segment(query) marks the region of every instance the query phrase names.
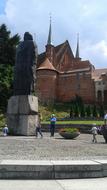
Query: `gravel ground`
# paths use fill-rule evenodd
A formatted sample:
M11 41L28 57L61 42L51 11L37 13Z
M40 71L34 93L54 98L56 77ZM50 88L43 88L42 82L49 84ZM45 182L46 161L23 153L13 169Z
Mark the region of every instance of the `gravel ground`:
M60 160L89 159L96 159L94 158L101 159L107 159L107 144L106 144L102 135L97 135L97 137L98 143L94 144L93 142L92 144L92 135L90 134L82 134L74 140L66 140L60 136L57 132L54 137L50 137L50 133L45 133L43 134L44 136L42 140L39 136L39 138L35 138L34 136L30 137L20 136L8 136L6 137L0 136L0 160L6 159L10 159L14 160L15 159L19 160L23 159L30 160Z

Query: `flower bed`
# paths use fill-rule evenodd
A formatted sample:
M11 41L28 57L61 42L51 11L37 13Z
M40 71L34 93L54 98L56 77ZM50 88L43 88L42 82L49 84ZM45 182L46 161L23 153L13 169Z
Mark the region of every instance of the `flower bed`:
M62 128L59 130L59 134L66 139L73 139L80 135L80 133L77 128Z

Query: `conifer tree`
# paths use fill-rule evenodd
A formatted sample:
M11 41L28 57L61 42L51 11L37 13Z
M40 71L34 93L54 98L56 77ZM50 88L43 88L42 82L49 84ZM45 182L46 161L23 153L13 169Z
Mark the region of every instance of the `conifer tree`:
M12 36L10 31L7 28L5 24L2 24L0 27L0 95L1 93L0 100L0 109L5 110L6 108L8 98L11 96L12 92L13 74L13 67L15 63L16 46L18 45L20 38L18 34Z
M91 117L91 109L89 104L86 108L86 113L87 117Z
M104 117L104 106L102 104L99 109L99 111L100 117Z
M75 117L79 117L79 107L77 103L74 108L74 111Z
M85 104L81 105L80 110L81 117L85 117L85 106L84 105Z
M71 119L74 115L74 112L73 105L71 105L70 112L70 117Z
M93 107L93 111L92 114L93 112L93 117L97 117L97 109L95 104Z

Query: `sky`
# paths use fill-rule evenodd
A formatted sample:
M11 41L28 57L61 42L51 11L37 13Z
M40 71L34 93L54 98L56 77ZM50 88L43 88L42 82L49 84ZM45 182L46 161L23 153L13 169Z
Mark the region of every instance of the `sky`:
M45 51L45 45L47 44L48 32L49 32L50 14L51 12L52 22L52 42L54 46L56 46L68 40L70 44L72 50L75 56L77 41L77 35L79 32L79 37L80 57L84 60L89 60L94 65L96 69L103 68L107 68L107 0L49 0L0 0L0 25L5 23L13 35L17 33L23 38L24 32L28 31L32 34L38 46L39 53Z

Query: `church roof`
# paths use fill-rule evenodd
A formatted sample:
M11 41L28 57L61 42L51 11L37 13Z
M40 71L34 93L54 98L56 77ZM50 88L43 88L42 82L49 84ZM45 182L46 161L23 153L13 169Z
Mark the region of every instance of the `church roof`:
M83 69L88 68L91 70L92 70L93 66L90 62L89 60L82 60L84 61L75 59L72 61L72 65L71 70Z
M55 51L57 56L59 55L60 57L62 54L62 53L65 49L67 46L69 48L72 58L74 58L74 56L68 41L67 39L65 42L55 47Z
M71 57L74 58L74 56L69 44L70 43L66 40L65 42L55 47L54 46L55 54L56 58L58 62L59 62L66 48L68 47L70 52ZM44 52L38 55L38 60L37 67L38 67L45 61L46 57L46 53Z
M107 74L107 68L102 68L104 69L95 69L92 74L92 78L95 80L97 80L101 79L101 76L105 74Z
M41 70L46 69L53 70L57 71L56 70L52 64L47 57L44 62L43 60L43 64L42 62L39 67L38 66L37 70Z

